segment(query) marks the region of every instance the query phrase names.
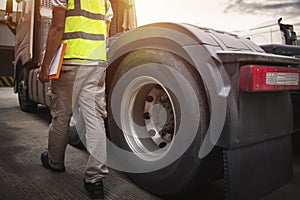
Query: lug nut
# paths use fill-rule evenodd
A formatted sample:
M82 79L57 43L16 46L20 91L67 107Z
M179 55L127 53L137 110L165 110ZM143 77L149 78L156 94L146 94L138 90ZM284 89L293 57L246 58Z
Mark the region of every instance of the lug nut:
M148 133L150 137L154 137L156 135L156 131L152 129L148 131Z
M159 148L163 148L168 144L165 142L163 142L159 144Z
M153 102L154 101L154 97L150 96L147 96L146 101L149 102Z
M149 119L151 118L151 114L149 112L145 112L143 115L144 119L150 120Z

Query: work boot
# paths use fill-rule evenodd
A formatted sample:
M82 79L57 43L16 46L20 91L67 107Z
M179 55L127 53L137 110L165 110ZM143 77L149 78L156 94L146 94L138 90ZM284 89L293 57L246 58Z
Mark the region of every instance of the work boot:
M100 181L93 183L89 183L85 181L84 182L84 187L89 193L90 198L94 200L99 199L104 199L103 182L101 179Z
M52 170L54 172L58 172L60 173L65 172L65 167L57 169L50 166L49 162L48 153L47 151L46 151L42 153L41 156L41 161L43 165L44 168Z

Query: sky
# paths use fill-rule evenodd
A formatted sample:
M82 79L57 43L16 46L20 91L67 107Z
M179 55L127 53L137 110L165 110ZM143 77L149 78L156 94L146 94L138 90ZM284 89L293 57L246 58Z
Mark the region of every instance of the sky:
M195 24L204 27L227 31L232 31L247 30L264 23L271 21L275 23L281 16L283 19L282 23L299 23L298 26L300 26L300 0L234 0L168 0L135 0L137 9L138 25L148 23L161 21L180 22Z
M141 25L154 22L181 22L195 24L199 26L204 27L227 31L232 31L247 30L264 23L269 22L276 22L281 16L283 19L283 23L294 23L296 30L299 29L298 34L300 34L300 0L233 0L154 0L135 0L136 5L138 25ZM0 0L0 9L5 9L5 0Z

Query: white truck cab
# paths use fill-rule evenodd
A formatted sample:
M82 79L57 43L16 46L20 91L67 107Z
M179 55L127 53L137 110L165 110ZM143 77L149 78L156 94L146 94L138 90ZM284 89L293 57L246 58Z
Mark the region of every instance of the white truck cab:
M244 32L241 32L237 33L239 36L244 37L252 41L258 45L274 44L291 45L297 45L297 38L295 33L293 29L293 25L281 23L282 19L281 17L277 22L266 23L262 25L256 27Z

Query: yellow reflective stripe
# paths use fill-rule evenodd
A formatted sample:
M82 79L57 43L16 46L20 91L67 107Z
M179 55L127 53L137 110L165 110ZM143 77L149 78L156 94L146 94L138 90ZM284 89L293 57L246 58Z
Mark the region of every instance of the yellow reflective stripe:
M106 16L102 14L98 14L92 13L88 11L82 10L68 10L67 14L66 12L66 17L73 16L81 16L91 19L97 20L101 20L105 21L106 20Z
M103 14L104 16L106 12L105 9L105 1L93 0L80 0L81 9L84 10L88 11L92 13Z
M105 35L103 34L93 34L81 32L71 32L69 33L64 33L63 39L65 40L72 39L76 39L78 38L90 40L97 40L104 41L105 39Z
M66 18L65 29L65 33L68 32L84 32L94 34L105 34L106 26L105 22L101 20L93 20L80 16L70 16Z
M73 39L69 40L65 40L62 42L67 43L67 47L65 51L64 59L76 59L97 60L106 60L106 42L104 41L87 40L83 39ZM78 49L80 46L80 50Z

